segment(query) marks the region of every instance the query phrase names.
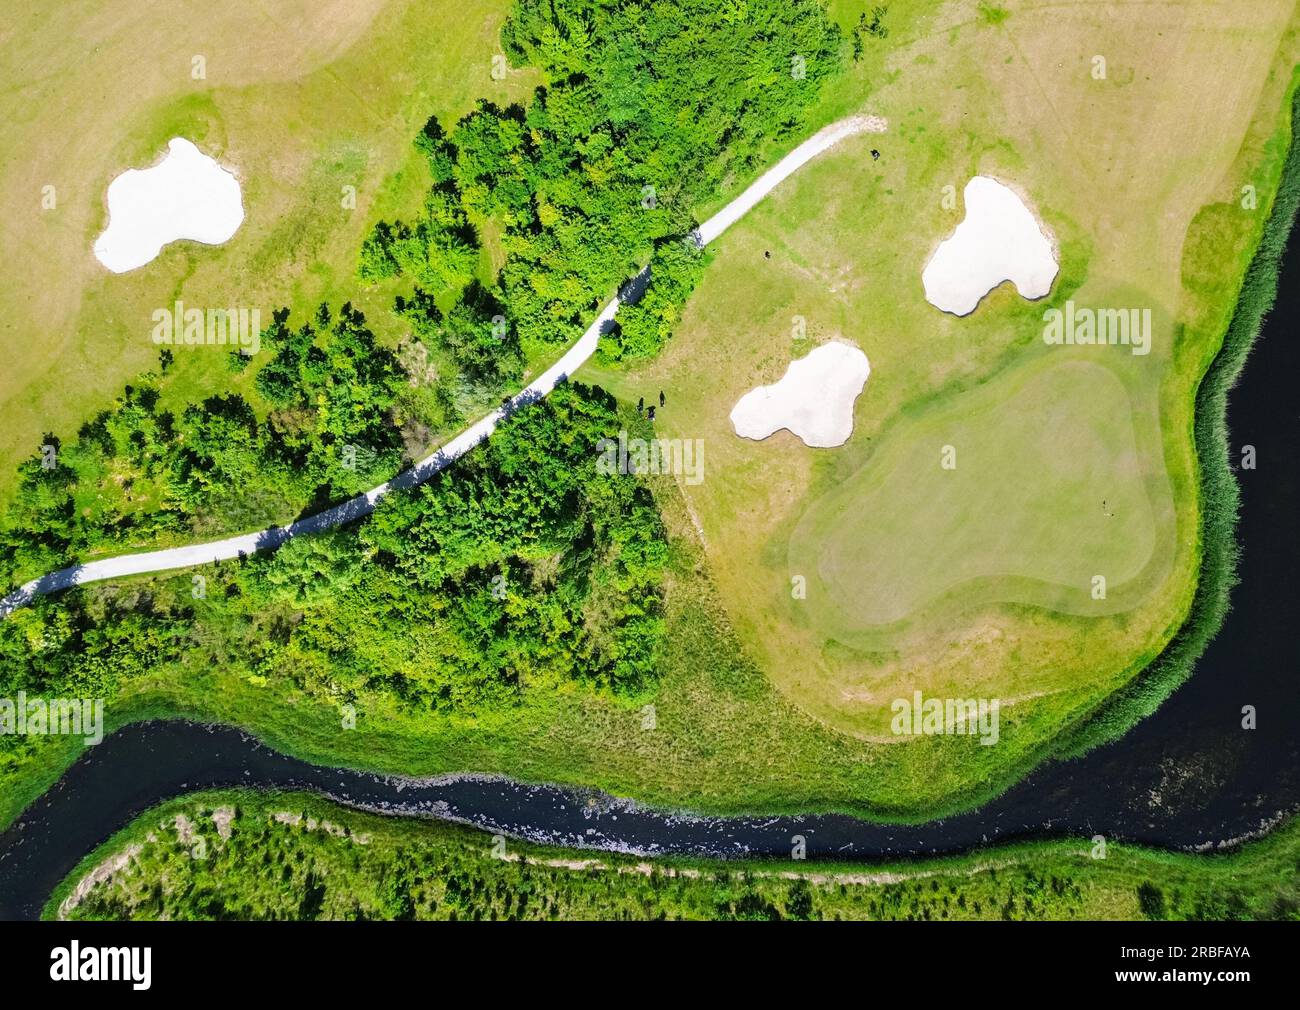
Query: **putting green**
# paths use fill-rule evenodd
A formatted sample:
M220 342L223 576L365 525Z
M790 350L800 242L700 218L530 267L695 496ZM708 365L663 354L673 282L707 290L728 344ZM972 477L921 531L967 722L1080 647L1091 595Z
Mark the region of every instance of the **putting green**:
M1030 603L1078 615L1110 614L1135 605L1142 597L1130 586L1146 569L1158 545L1166 565L1172 553L1169 527L1158 529L1157 514L1170 515L1162 470L1149 474L1132 421L1134 414L1124 382L1099 360L1043 354L1030 367L902 421L885 445L852 475L812 503L797 524L789 544L790 572L806 574L809 592L804 604L817 628L842 640L870 626L897 622L950 593L992 601ZM1105 579L1105 596L1093 588L1096 577ZM1164 492L1153 502L1150 491Z

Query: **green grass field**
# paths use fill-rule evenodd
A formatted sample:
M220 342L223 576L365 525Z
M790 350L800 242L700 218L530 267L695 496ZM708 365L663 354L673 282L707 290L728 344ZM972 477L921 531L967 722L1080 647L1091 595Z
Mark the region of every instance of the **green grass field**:
M1088 712L1155 658L1188 614L1201 557L1191 405L1201 376L1223 338L1232 304L1267 213L1267 201L1242 206L1242 187L1270 195L1280 172L1296 43L1289 4L1264 5L1248 14L1226 3L1171 8L1158 14L1137 3L1070 7L1028 2L1005 4L1006 18L987 19L977 4L890 4L888 40L867 39L866 52L828 102L826 117L857 110L887 117L887 133L847 143L809 166L723 238L674 338L659 360L629 372L589 371L625 398L665 388L669 399L658 426L667 435L705 440L705 482L683 489L725 606L744 647L792 702L838 730L878 739L893 699L913 694L999 697L1022 712L1042 743ZM976 172L1010 180L1028 199L1057 240L1062 270L1048 298L1029 304L1004 284L965 319L943 314L925 301L919 275L931 252L961 218L960 190ZM756 444L733 435L727 413L745 391L778 378L791 360L832 337L858 344L873 364L848 444L834 450L810 450L785 432ZM1152 309L1153 351L1138 357L1124 347L1049 347L1042 342L1043 311L1070 299L1083 306ZM1188 117L1204 117L1217 127L1188 144ZM958 452L955 471L939 466L945 444ZM1096 53L1107 58L1105 79L1091 76ZM1095 575L1106 577L1106 599L1092 599ZM806 599L791 594L795 576L807 579Z
M355 280L357 251L375 217L409 213L420 205L428 186L427 169L410 142L430 114L456 119L481 96L507 102L526 94L536 81L524 71L494 81L489 69L509 0L479 0L453 7L402 0L333 0L326 4L279 0L260 5L260 30L250 35L247 14L191 1L162 10L127 0L65 4L52 16L34 11L14 24L0 68L0 186L9 214L0 245L11 278L0 294L0 341L7 365L0 379L0 503L12 495L16 464L34 453L47 431L68 439L83 421L112 403L126 382L158 364L158 349L149 339L152 312L181 298L190 306L256 305L267 323L273 310L288 304L301 318L323 300L353 300L383 338L394 342L400 335L389 288L364 289ZM223 247L173 242L146 268L111 276L90 252L107 219L103 193L117 173L157 161L168 139L180 134L236 172L243 190L245 221ZM163 388L164 403L174 408L235 388L259 403L249 378L229 372L224 348L184 348ZM42 210L42 186L54 186L55 208ZM204 79L190 76L194 55L206 58ZM355 208L344 206L346 186L355 190ZM249 529L264 520L250 514Z
M1169 854L1111 843L1100 859L1091 843L1076 841L1027 843L926 862L854 865L789 861L726 862L676 859L643 860L618 854L545 848L437 822L375 817L301 794L240 792L197 793L149 811L82 861L45 906L45 917L69 919L545 919L817 919L952 920L975 919L1294 919L1300 911L1300 831L1294 823L1229 855Z
M923 415L906 418L863 468L816 499L790 536L789 571L814 571L827 596L807 608L810 616L843 642L863 626L899 622L943 595L977 596L973 581L992 582L992 600L1041 604L1072 614L1114 612L1121 590L1146 566L1156 546L1157 519L1138 467L1142 460L1130 419L1133 413L1123 385L1105 365L1078 355L1071 361L1050 353L973 393L939 403ZM1095 573L1105 573L1109 590L1106 600L1093 600L1090 581ZM951 471L940 460L945 444L958 450ZM1080 402L1090 405L1086 413L1071 408Z

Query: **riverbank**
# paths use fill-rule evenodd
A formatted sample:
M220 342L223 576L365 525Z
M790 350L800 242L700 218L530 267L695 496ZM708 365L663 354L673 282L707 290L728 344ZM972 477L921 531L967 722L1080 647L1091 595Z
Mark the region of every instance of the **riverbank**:
M1229 856L1189 856L1076 840L1009 845L962 857L871 866L786 859L743 864L674 859L649 862L634 857L543 848L445 823L397 820L353 811L304 794L229 790L188 796L156 806L81 861L45 904L42 917L70 919L581 919L853 919L883 920L1044 919L1268 919L1293 917L1300 908L1300 825L1296 823Z
M1275 198L1253 258L1242 283L1235 310L1219 350L1197 389L1194 429L1200 484L1199 538L1202 546L1200 574L1189 617L1164 651L1140 675L1104 703L1095 715L1063 741L1059 755L1072 758L1117 738L1158 709L1195 672L1197 662L1227 619L1232 591L1239 579L1240 549L1236 533L1242 498L1235 465L1230 459L1229 394L1238 383L1278 295L1279 281L1300 202L1300 117L1300 94L1293 80L1290 96L1292 112L1289 146Z

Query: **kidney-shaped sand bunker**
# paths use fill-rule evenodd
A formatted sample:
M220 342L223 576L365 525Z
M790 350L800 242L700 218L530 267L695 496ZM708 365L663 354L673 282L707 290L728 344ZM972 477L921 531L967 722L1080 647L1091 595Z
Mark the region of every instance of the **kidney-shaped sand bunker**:
M1004 281L1011 280L1023 297L1033 300L1048 294L1058 269L1053 247L1033 213L1013 190L988 176L974 176L964 189L966 215L953 234L941 243L923 271L922 278L927 300L941 309L962 317L973 311L985 294Z
M110 223L94 244L93 253L111 272L120 273L135 269L153 260L167 243L179 240L192 240L212 245L224 243L232 237L244 218L240 186L236 177L186 139L176 137L169 142L167 155L155 165L144 170L130 169L117 176L108 187L107 196Z
M831 342L818 347L804 357L791 363L783 377L776 384L757 387L744 395L736 404L730 415L735 432L742 437L763 440L782 428L788 429L810 447L836 447L846 442L852 433L854 404L869 377L870 367L866 355L856 347L842 342Z

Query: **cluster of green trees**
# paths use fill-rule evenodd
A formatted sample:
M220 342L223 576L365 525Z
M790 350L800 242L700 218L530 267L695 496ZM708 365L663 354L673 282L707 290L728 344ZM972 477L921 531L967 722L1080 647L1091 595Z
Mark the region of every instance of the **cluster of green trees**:
M123 550L199 526L233 529L256 527L307 507L351 496L390 477L403 463L403 444L391 413L405 375L394 354L376 342L362 315L347 304L335 315L323 304L312 321L292 329L286 309L276 313L261 339L270 352L255 375L254 384L268 406L260 413L239 393L212 396L177 413L160 407L160 377L150 372L125 389L114 405L81 426L74 441L63 443L54 435L22 467L16 496L0 524L0 581L11 586L61 567L100 548Z
M252 677L278 680L339 703L364 702L378 693L419 709L471 714L518 702L522 692L577 681L630 698L653 686L663 629L662 588L667 549L658 512L643 478L597 472L595 444L633 420L620 420L611 396L574 383L517 413L483 446L417 489L390 493L372 515L347 528L291 540L278 550L205 569L197 588L190 573L123 585L92 585L39 599L0 623L0 696L18 691L113 697L126 679L164 671L181 662L218 663Z
M621 425L611 396L573 383L517 413L480 449L411 492L389 495L355 531L302 539L247 563L241 586L257 600L254 641L287 616L292 626L283 647L266 656L256 671L272 677L291 669L304 685L352 701L377 688L424 708L467 712L517 700L522 690L577 680L630 697L652 685L662 628L662 577L668 554L658 512L646 483L631 477L597 473L595 444Z
M721 5L708 0L639 0L615 5L597 0L518 0L502 30L502 44L513 63L538 67L545 81L526 106L482 102L449 133L432 120L416 142L427 157L433 185L418 221L377 224L360 253L360 275L369 281L401 275L413 281L415 292L397 303L418 334L443 346L471 381L490 388L518 374L521 347L551 347L574 340L600 302L649 262L653 278L645 300L620 312L617 326L603 341L602 354L614 360L653 354L668 337L701 270L703 254L692 239L695 209L752 172L774 140L798 131L822 81L838 70L841 32L814 0L751 0L743 5ZM481 232L488 221L499 238L504 264L490 281L476 279Z
M885 23L885 18L888 13L888 7L884 5L877 5L872 8L870 20L866 11L860 12L858 20L851 32L852 40L852 52L855 63L861 59L865 51L864 36L870 37L882 40L888 38L889 30Z

